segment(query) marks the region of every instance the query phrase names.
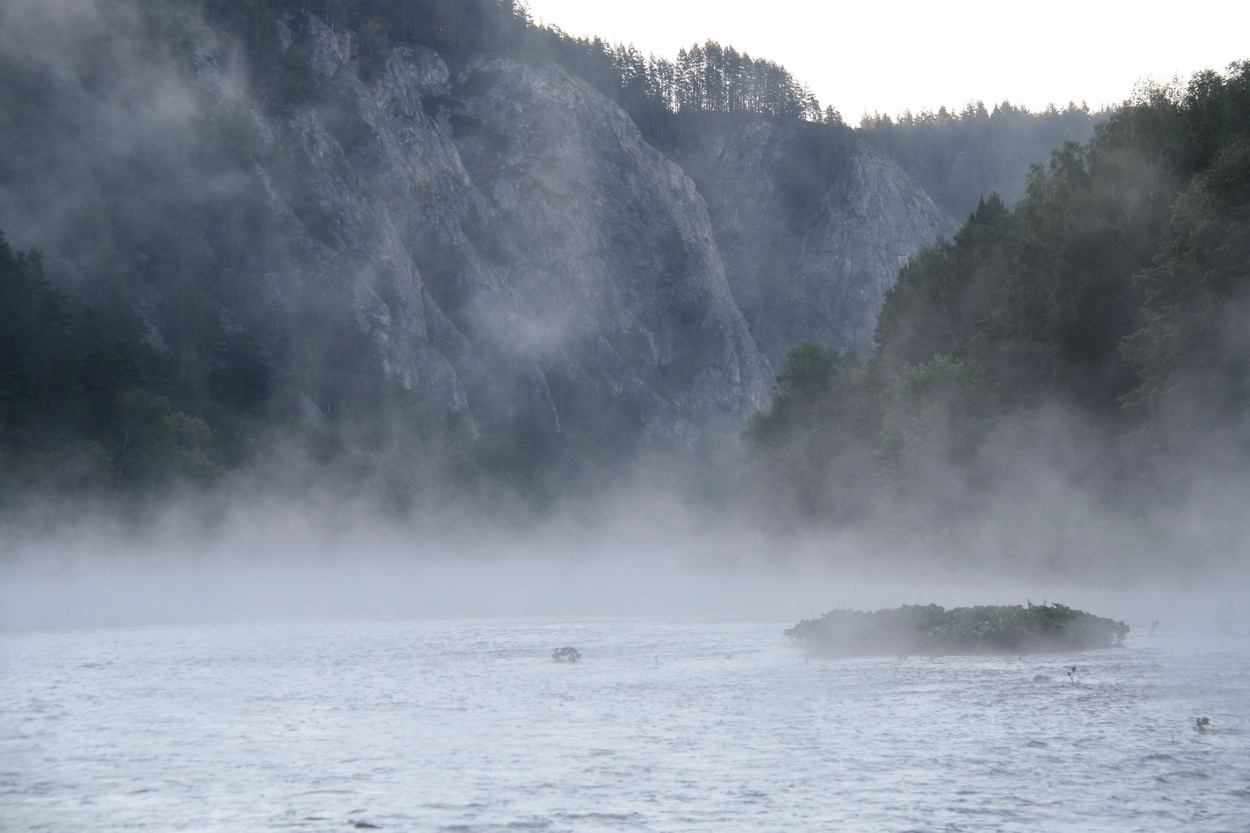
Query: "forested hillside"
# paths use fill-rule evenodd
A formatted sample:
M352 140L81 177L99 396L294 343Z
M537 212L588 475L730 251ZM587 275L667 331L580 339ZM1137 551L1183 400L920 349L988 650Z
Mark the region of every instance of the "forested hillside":
M506 513L535 513L605 487L642 454L698 465L734 445L750 414L765 406L784 351L805 339L869 354L878 309L902 262L955 227L954 219L997 183L1022 181L1024 163L1095 118L1078 108L1053 115L1010 110L849 126L779 64L708 40L667 58L534 25L522 6L503 0L97 0L79 5L16 0L0 8L0 227L8 237L1 256L0 508L144 506L178 493L333 490L394 516L483 501ZM992 161L969 167L951 163L965 154Z
M1250 62L1240 62L1222 74L1201 72L1182 87L1150 86L1110 118L1087 145L1067 144L1028 176L1025 196L1010 210L996 194L985 198L952 240L925 249L902 270L881 311L871 358L809 344L790 351L771 410L755 418L748 432L759 499L789 517L881 529L933 540L992 543L1003 557L1032 546L1059 560L1169 552L1176 556L1235 552L1246 531L1241 519L1250 468Z
M896 119L879 113L861 120L860 131L865 138L886 152L923 185L943 209L965 217L983 197L996 192L1011 207L1025 192L1026 179L1022 174L1030 165L1045 161L1051 151L1069 142L1085 143L1092 138L1095 126L1110 114L1091 112L1086 104L1071 103L1061 110L1053 104L1037 114L1005 101L988 108L979 100L953 112L942 106L937 112L902 113Z

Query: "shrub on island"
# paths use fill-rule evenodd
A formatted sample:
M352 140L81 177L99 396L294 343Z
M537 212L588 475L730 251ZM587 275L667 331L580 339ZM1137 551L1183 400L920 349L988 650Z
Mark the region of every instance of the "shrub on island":
M1095 649L1119 646L1130 630L1127 624L1057 604L1030 605L1024 606L980 606L945 609L937 605L911 605L875 611L834 610L817 619L803 620L784 633L815 654L834 656L899 654L1017 654Z

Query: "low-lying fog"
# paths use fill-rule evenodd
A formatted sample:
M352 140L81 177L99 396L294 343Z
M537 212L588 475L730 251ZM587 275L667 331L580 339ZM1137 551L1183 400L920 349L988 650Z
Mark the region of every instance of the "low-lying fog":
M899 556L831 532L784 538L729 523L719 524L677 512L639 511L590 522L554 521L538 527L507 529L463 522L436 528L333 524L311 511L260 511L207 535L169 523L137 533L81 524L65 536L27 544L0 566L0 630L20 630L268 620L457 618L539 616L660 617L789 623L837 608L868 610L905 604L973 605L1057 602L1128 622L1138 634L1156 622L1167 628L1246 628L1250 623L1241 607L1247 572L1237 561L1219 571L1152 573L1148 564L1090 576L1072 568L1052 574L1036 565L951 565L915 552Z

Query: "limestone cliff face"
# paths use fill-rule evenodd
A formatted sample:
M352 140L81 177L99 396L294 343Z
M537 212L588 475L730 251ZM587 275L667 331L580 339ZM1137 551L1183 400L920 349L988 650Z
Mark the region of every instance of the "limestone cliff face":
M811 311L807 332L838 332L837 340L866 354L871 348L876 322L886 291L894 284L899 269L924 246L954 232L959 224L945 213L893 162L864 145L852 156L848 173L825 192L803 241L796 271L801 295Z
M501 58L468 59L454 71L429 49L398 47L364 73L353 33L332 31L310 16L290 16L280 23L286 69L299 93L257 87L228 38L186 12L159 31L171 46L152 47L152 27L125 0L95 0L68 20L33 0L13 0L0 50L7 77L29 80L56 151L25 140L13 164L0 162L0 225L17 245L39 245L83 284L109 281L143 320L152 343L208 370L232 359L235 339L269 363L278 395L309 419L339 407L325 390L350 390L360 380L325 382L365 350L370 372L417 390L446 410L465 410L481 430L548 434L608 428L690 446L707 432L736 432L770 397L774 361L802 338L866 347L880 300L902 259L950 225L895 166L864 149L797 204L786 166L802 155L796 127L759 120L694 152L663 154L647 143L625 111L561 68ZM212 333L188 336L191 321Z
M775 366L788 348L806 339L871 352L876 319L886 290L892 285L901 265L922 247L955 230L956 225L896 164L846 133L840 146L830 147L828 137L813 135L809 125L760 119L723 125L709 124L679 147L678 155L707 200L734 297L749 322L756 341Z
M566 407L575 409L586 388L594 389L594 398L619 399L641 419L643 431L692 442L700 424L736 430L750 411L766 403L772 376L731 296L702 197L681 169L646 143L628 117L587 85L552 67L533 67L509 59L476 63L458 80L449 117L458 150L476 190L478 211L472 231L489 245L482 257L496 280L448 293L447 303L477 341L515 361L527 361L557 382Z
M353 39L305 18L292 40L305 39L318 82L334 88L331 106L302 106L263 131L306 163L299 186L315 193L316 214L296 227L315 270L349 286L356 320L375 342L389 374L428 392L449 407L467 407L484 430L562 431L569 422L606 418L677 444L691 444L706 430L735 430L768 399L772 375L730 294L703 201L681 169L646 143L625 113L584 83L553 67L537 67L505 59L473 61L455 77L432 52L394 49L380 76L364 83L353 70ZM286 211L280 186L272 197L272 211ZM290 177L261 171L270 182Z

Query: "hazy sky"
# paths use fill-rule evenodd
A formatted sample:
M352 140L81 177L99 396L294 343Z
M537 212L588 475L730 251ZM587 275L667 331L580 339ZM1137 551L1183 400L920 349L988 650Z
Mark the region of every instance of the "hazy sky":
M823 105L832 104L854 125L865 110L887 113L955 106L979 99L991 104L1005 99L1039 110L1049 102L1087 101L1094 108L1123 101L1141 77L1163 81L1204 68L1223 70L1231 60L1250 59L1250 4L1236 0L1189 0L1183 3L1149 4L1119 0L1064 0L1020 5L994 0L815 2L808 0L646 0L607 3L600 0L528 0L534 17L574 35L598 35L611 42L633 43L643 52L674 58L680 47L711 39L778 62L811 87Z

